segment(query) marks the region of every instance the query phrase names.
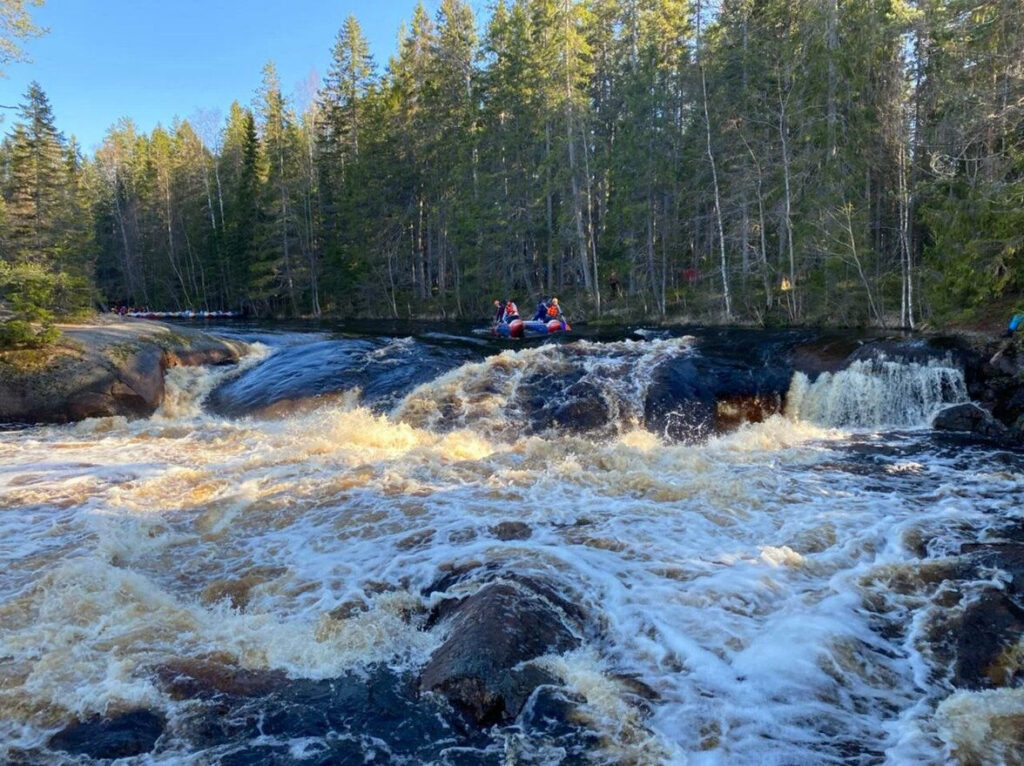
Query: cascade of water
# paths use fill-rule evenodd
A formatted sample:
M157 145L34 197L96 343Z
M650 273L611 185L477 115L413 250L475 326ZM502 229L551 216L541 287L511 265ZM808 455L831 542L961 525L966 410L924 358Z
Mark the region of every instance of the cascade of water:
M788 417L836 427L924 426L943 406L967 401L967 392L963 372L948 362L933 361L927 364L909 363L880 358L853 362L847 369L834 373L824 373L812 382L802 373L795 374L787 396L786 413Z

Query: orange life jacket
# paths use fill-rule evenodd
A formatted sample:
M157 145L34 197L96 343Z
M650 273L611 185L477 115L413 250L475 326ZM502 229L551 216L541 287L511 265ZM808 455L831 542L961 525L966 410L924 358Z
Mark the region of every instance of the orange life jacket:
M511 316L520 314L518 308L514 302L510 301L506 304L505 311L505 316Z
M559 307L553 304L548 306L547 311L547 316L554 318L559 315Z

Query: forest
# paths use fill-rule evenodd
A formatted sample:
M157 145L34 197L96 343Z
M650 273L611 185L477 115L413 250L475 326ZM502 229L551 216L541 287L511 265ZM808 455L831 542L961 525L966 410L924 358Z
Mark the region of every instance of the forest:
M418 5L394 55L384 66L375 61L357 18L339 20L329 72L305 94L286 96L271 61L255 94L241 94L224 118L184 120L143 133L127 118L114 123L92 157L59 130L43 87L33 84L6 122L0 157L0 319L17 338L60 317L122 304L164 310L235 310L259 317L380 317L484 320L494 298L510 296L528 306L542 296L560 295L574 320L645 319L766 326L815 324L915 328L969 321L979 313L1018 306L1024 285L1024 8L1020 0L650 0L499 0L479 19L465 0L442 0L433 16Z

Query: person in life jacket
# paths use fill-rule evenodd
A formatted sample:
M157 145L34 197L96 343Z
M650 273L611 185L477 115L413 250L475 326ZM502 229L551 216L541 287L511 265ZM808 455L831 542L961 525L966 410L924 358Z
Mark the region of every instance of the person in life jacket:
M1007 328L1001 335L1002 340L997 351L989 360L989 364L995 365L1013 345L1013 336L1020 330L1024 329L1024 311L1016 311L1010 318Z
M502 322L505 314L506 305L504 301L496 299L492 302L495 309L494 319L494 323L498 324Z
M553 297L547 306L546 313L546 317L548 320L555 319L565 319L557 297Z
M1003 337L1011 337L1024 323L1024 312L1019 313L1015 313L1009 321L1007 330L1003 333Z
M505 302L504 312L502 322L509 323L520 318L518 308L514 301L509 297Z
M546 320L549 304L542 299L538 304L535 314L532 318L532 321Z

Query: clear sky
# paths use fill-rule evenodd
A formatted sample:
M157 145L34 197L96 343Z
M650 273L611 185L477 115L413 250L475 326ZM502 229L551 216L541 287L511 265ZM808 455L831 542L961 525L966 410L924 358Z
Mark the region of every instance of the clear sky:
M108 128L123 117L131 117L142 131L149 132L159 123L170 126L175 117L190 119L202 111L225 117L233 100L249 105L260 83L262 67L269 59L276 63L283 91L298 98L310 89L305 83L326 73L337 34L348 15L354 14L363 29L380 72L396 50L400 25L411 20L415 0L48 0L43 7L30 9L37 25L49 27L49 33L24 45L33 62L8 65L6 79L0 79L0 104L20 104L29 83L37 80L51 101L58 128L67 136L74 135L88 154L100 143ZM0 131L7 134L15 113L5 109ZM479 21L490 2L470 0ZM424 0L424 6L433 17L440 0Z

